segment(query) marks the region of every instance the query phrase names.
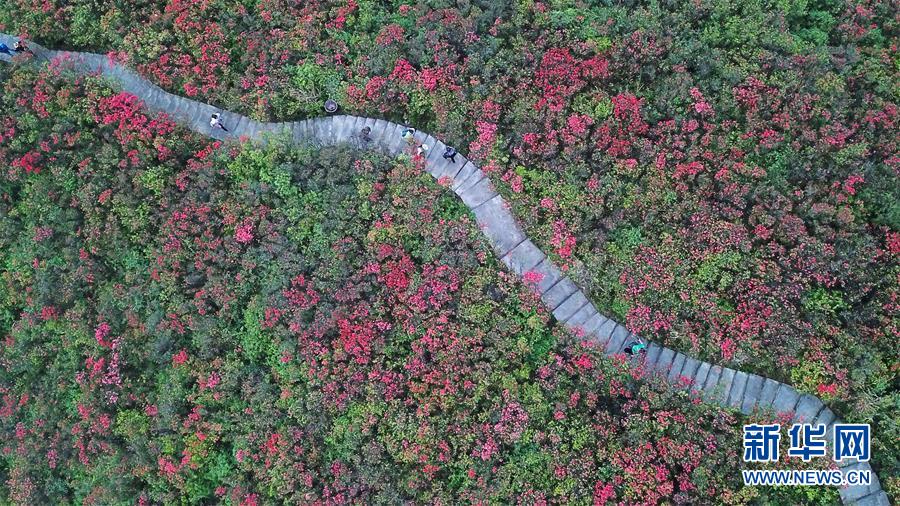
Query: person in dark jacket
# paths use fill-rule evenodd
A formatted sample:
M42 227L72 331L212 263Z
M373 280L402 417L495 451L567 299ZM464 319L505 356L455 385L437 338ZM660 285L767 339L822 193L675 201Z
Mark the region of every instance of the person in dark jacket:
M443 154L443 158L449 160L450 160L450 162L455 164L456 162L455 158L457 154L457 152L453 147L449 146L447 146Z

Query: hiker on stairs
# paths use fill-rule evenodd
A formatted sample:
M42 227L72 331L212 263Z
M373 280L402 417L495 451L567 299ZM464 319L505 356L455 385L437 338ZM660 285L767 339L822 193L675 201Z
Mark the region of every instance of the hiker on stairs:
M414 136L415 130L412 128L406 128L401 132L401 136L407 143L410 147L414 146L416 141Z
M362 141L367 144L368 143L372 141L372 139L370 135L371 133L371 129L369 126L365 126L360 132L359 136Z
M646 344L639 340L637 341L633 341L627 344L625 348L625 353L632 356L641 354L642 353L646 353Z
M448 146L447 146L443 154L443 158L449 160L450 162L455 164L456 162L455 158L457 154L457 152L454 147Z
M220 113L213 113L209 123L211 128L216 129L214 128L219 128L226 132L230 132L222 123L220 119Z

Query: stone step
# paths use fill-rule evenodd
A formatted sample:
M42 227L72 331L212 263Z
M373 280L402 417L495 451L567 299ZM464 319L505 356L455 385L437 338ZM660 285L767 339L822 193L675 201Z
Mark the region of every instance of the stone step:
M598 312L592 303L588 302L571 317L566 321L566 325L571 329L578 329L583 330L583 326L586 322L594 317L594 316L599 314Z
M610 338L605 347L607 354L614 354L623 353L625 344L629 341L636 338L621 325L616 325L615 329L614 329Z
M662 351L657 356L655 361L651 363L647 363L647 368L649 372L665 375L674 361L676 354L671 348L662 348Z
M685 355L681 353L676 353L668 372L667 379L668 382L674 384L677 380L680 375L683 368L687 359ZM665 372L664 370L659 372Z
M529 240L525 240L506 255L500 259L511 271L520 276L524 276L524 273L536 268L547 256Z
M613 319L609 319L601 325L595 333L596 338L599 345L605 348L610 341L612 337L617 326L617 324Z
M733 382L726 401L727 406L739 410L742 405L749 375L743 372L736 371Z
M560 323L565 323L579 310L585 305L590 303L585 295L580 290L576 290L552 312L554 316Z
M563 275L550 258L546 256L541 262L528 271L534 276L540 278L535 284L535 289L538 295L543 295L560 281L563 277Z
M707 379L712 368L712 364L706 362L702 362L695 373L691 378L692 382L691 390L702 391L704 385Z
M557 308L562 303L574 293L578 290L577 286L567 277L561 277L554 286L550 288L541 296L544 303L551 312Z
M495 196L497 196L497 192L495 191L491 182L487 177L472 185L461 189L456 192L466 206L473 210Z
M476 221L483 231L497 254L502 257L526 239L523 233L507 208L502 198L498 195L484 203L474 210Z
M698 360L691 357L687 357L684 366L676 379L676 384L683 379L692 381L702 363L702 362Z
M743 414L749 415L754 411L762 393L763 386L765 379L762 377L751 373L748 378L742 402L740 409Z
M596 339L593 337L598 329L609 320L604 316L598 312L591 317L575 330L579 331L581 336L587 341L596 342Z

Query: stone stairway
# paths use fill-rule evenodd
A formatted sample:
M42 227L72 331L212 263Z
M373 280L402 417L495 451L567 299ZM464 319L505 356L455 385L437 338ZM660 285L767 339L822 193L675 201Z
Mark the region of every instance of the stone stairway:
M485 173L465 156L457 154L455 164L443 159L444 143L428 134L416 132L416 140L429 146L424 167L435 179L443 179L473 213L478 224L497 255L510 270L521 276L528 272L540 273L541 278L536 287L544 303L558 321L587 341L591 341L611 355L623 352L626 343L638 338L623 326L601 314L582 291L524 233ZM261 141L272 135L287 135L295 144L330 145L349 143L360 148L383 150L394 156L410 149L400 135L405 126L383 120L347 115L335 115L294 122L265 123L200 102L168 93L130 70L112 62L105 55L50 50L29 42L36 56L29 61L40 64L47 61L83 74L100 74L116 82L121 89L141 99L150 110L167 114L174 120L198 133L221 140L238 139ZM644 339L649 344L642 365L678 386L686 378L705 400L750 414L755 410L769 410L790 415L792 421L826 425L828 442L838 420L833 412L816 397L798 392L791 386L757 375L703 362ZM890 505L889 500L873 471L873 484L844 487L840 491L842 502L849 505ZM867 462L844 460L838 465L841 470L872 470ZM231 132L211 128L208 121L214 112L220 113L222 122ZM371 141L365 143L359 134L363 127L369 127ZM0 41L12 47L16 38L0 33ZM10 61L9 56L0 54L0 59ZM821 461L830 464L830 456Z

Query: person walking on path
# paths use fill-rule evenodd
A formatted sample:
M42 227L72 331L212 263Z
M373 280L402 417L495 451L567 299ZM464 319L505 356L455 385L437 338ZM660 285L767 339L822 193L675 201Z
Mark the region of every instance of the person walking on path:
M230 132L222 123L220 119L220 113L213 113L209 123L211 128L216 129L214 128L219 128L226 132Z
M450 162L455 164L456 162L455 158L457 154L457 152L453 147L449 146L447 146L444 153L443 154L443 158L449 160L450 160Z
M417 154L422 157L426 156L429 148L430 147L425 144L421 144L417 149Z
M626 354L634 356L646 351L647 346L643 342L637 341L632 341L626 345L625 352Z
M33 52L21 41L23 40L19 40L15 43L14 48L15 52L18 53L27 52L33 54Z
M15 53L4 43L0 43L0 53L6 54L10 56L15 56Z
M371 128L367 126L361 129L359 136L364 143L368 143L371 142L372 138L370 136L371 132Z
M415 130L412 128L407 128L402 131L401 136L407 143L410 147L414 146L416 141L414 136Z

